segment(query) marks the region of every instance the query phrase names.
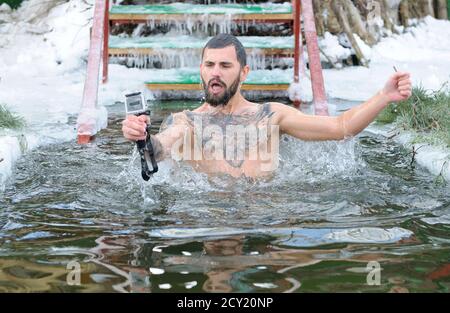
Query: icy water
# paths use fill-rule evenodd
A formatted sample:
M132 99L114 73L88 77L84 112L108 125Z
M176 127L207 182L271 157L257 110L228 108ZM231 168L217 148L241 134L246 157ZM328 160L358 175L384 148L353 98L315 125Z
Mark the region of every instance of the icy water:
M160 165L160 171L147 184L141 180L138 160L133 152L135 146L121 137L122 106L110 106L109 128L98 134L94 145L79 146L72 142L48 146L31 152L18 162L12 179L0 199L0 292L57 292L66 291L89 292L409 292L450 292L450 185L437 180L425 170L411 162L411 155L388 139L364 132L354 139L341 142L309 143L283 138L281 145L281 162L276 176L270 181L253 181L210 178L195 172L187 166L165 162ZM171 112L197 105L193 103L170 102L153 106L155 132L162 119Z

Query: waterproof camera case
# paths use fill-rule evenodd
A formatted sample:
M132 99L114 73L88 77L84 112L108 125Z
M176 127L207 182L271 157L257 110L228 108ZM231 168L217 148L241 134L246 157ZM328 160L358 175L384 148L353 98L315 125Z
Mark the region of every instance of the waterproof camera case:
M141 92L136 92L134 93L126 94L125 97L125 110L127 115L129 114L140 115L146 111L146 103L144 97Z
M148 181L152 175L158 171L158 166L156 161L152 144L150 136L150 124L147 124L146 133L147 131L147 136L145 140L140 140L136 141L137 148L140 155L141 163L141 172L142 178L146 181ZM144 115L150 116L151 111L147 109L145 99L141 92L134 92L136 93L125 94L125 108L126 114L133 114L137 116Z

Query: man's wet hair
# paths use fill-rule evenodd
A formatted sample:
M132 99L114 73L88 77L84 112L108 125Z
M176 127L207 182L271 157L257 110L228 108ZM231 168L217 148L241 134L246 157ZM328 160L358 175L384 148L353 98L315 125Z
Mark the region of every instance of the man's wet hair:
M201 56L203 61L204 52L206 48L214 49L218 49L223 48L230 46L234 46L238 61L241 67L242 68L247 65L247 57L245 49L240 41L234 36L230 34L219 34L209 40L205 46L202 51L202 55Z

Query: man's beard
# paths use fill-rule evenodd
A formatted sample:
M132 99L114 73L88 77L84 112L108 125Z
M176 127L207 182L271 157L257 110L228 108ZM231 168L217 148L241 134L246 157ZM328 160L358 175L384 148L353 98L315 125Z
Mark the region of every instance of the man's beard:
M207 85L204 81L202 77L203 86L205 95L205 101L212 106L215 107L220 106L218 105L226 106L230 100L236 93L240 83L240 76L238 76L228 89L225 83L219 79L211 79ZM220 97L220 94L216 95L212 94L209 89L212 81L215 81L221 84L224 89L223 93Z

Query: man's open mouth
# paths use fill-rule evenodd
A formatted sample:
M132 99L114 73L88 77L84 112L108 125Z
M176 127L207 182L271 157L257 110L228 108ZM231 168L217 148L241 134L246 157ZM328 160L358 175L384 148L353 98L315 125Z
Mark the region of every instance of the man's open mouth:
M214 82L210 83L210 88L213 94L217 94L223 91L224 89L224 85L222 83L218 82Z

